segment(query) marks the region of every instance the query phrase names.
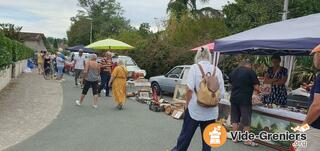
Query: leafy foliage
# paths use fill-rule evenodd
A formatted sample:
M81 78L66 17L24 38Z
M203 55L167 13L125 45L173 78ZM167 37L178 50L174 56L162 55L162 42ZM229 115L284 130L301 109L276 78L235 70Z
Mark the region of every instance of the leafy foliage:
M175 16L178 20L187 13L191 12L191 14L195 17L203 16L207 16L216 17L221 16L221 13L217 10L214 9L210 7L207 7L199 9L197 7L197 0L170 0L170 1L167 8L167 12L170 12L172 16ZM209 1L210 0L199 0L200 2L205 3Z
M21 41L20 40L20 32L23 27L21 26L16 26L13 24L7 23L4 23L0 24L0 32L1 32L7 37L13 40Z
M14 40L12 40L0 33L0 52L1 50L0 57L0 69L6 68L9 65L14 62L32 57L34 52L33 51L33 50L25 46L21 43Z
M230 3L223 8L223 12L226 17L226 21L227 25L231 30L232 33L237 33L243 31L262 25L274 22L281 21L282 17L283 7L283 0L235 0L235 3ZM311 14L320 12L320 4L318 0L289 0L289 11L288 18L295 18Z
M289 12L288 17L291 18L295 18L312 14L320 12L320 5L319 0L291 0L289 3Z
M188 64L192 64L193 62L194 52L191 51L192 48L207 43L211 42L215 39L220 38L228 34L228 30L224 23L223 19L206 16L198 18L194 18L189 14L185 14L179 21L174 17L166 21L166 30L156 33L155 34L151 33L149 28L145 28L147 24L141 24L140 28L138 29L133 28L128 30L123 31L118 35L113 38L124 41L136 47L136 49L129 52L129 55L137 62L140 67L147 70L148 76L151 76L163 74L169 71L173 67L177 65Z
M283 1L281 0L235 0L235 3L231 3L223 7L223 12L226 17L225 19L228 27L230 28L232 33L236 33L256 27L262 25L269 23L275 22L281 20L281 16Z
M69 31L67 31L67 35L69 40L69 45L75 45L82 44L86 45L90 43L90 35L91 33L90 30L92 26L92 35L93 41L99 40L104 38L111 37L120 33L124 29L130 28L129 21L125 19L122 15L123 11L119 3L114 0L78 0L79 4L85 11L80 10L75 17L71 18L72 24Z
M303 57L297 57L297 59L295 63L295 68L293 72L293 87L297 88L298 87L304 83L308 83L313 80L316 74L316 70L313 64L313 58L310 56L305 56Z

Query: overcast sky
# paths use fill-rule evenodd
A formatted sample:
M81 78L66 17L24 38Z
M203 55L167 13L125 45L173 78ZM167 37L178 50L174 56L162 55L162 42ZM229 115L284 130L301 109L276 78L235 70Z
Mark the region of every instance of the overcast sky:
M43 33L48 37L59 37L61 38L66 37L66 32L69 28L71 23L69 18L76 15L77 10L81 9L77 4L77 0L0 0L0 23L12 23L23 27L22 31L31 32L39 32ZM152 30L156 28L156 22L155 18L158 18L162 20L167 17L166 10L169 0L116 0L120 3L124 10L124 16L131 21L131 25L135 26L139 26L142 22L148 22L152 26ZM221 10L222 6L233 0L211 0L209 4L200 5L197 7L208 6Z

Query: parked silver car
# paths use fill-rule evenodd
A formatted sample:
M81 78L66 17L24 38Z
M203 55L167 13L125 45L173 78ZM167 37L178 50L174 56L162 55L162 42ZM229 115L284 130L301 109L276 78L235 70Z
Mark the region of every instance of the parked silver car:
M150 80L152 88L156 90L159 95L161 95L162 92L165 92L174 93L175 87L177 84L181 84L182 80L182 79L184 76L185 71L190 69L190 65L179 65L181 66L177 66L170 70L167 74L153 77L150 77L149 82Z

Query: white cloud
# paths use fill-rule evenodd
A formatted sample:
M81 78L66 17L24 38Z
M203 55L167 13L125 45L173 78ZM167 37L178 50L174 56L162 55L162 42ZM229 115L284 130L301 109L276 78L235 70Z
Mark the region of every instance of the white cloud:
M23 26L23 31L36 32L40 32L45 33L46 36L62 37L66 37L66 32L70 25L70 18L76 14L78 9L81 9L77 5L77 0L57 0L53 1L43 0L29 0L25 1L17 0L9 0L11 1L4 0L0 0L0 7L5 8L13 8L17 10L25 12L24 17L32 16L40 19L32 20L26 20L21 16L17 19L19 17L8 18L4 16L0 17L0 22L8 22L13 23L17 25ZM5 13L0 10L0 13Z
M66 31L68 30L71 23L69 19L77 14L77 10L81 9L77 4L77 0L0 0L0 16L0 22L9 22L18 25L23 26L23 31L36 32L40 32L45 33L46 36L61 37L66 37ZM159 19L155 20L154 18L160 18L160 20L164 20L167 17L166 10L169 0L118 0L125 11L124 16L130 20L133 26L138 26L144 22L148 22L152 26L151 29L156 30L157 28L156 23L160 23ZM222 5L226 4L227 0L213 0L209 3L204 5L199 5L199 7L206 6L210 6L220 10ZM5 9L1 9L2 8L7 8Z

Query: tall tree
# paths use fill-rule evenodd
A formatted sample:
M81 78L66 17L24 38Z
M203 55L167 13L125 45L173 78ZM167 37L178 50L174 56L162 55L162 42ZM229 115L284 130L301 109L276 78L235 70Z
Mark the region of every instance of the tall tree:
M77 15L71 18L72 24L69 31L67 33L69 41L69 45L75 45L82 44L86 45L90 43L90 38L92 35L92 40L95 41L101 39L108 38L106 37L111 37L120 33L124 29L130 28L129 21L125 19L122 15L123 11L119 3L114 0L78 0L79 4L84 10L79 10ZM92 33L91 31L92 28Z
M68 43L71 46L78 45L83 44L81 45L86 45L90 44L90 34L91 20L90 20L85 16L79 14L75 17L71 18L72 24L69 30L67 31Z
M169 12L173 15L179 20L186 12L190 12L195 16L205 16L203 15L212 16L221 16L221 13L217 10L214 9L210 7L206 7L199 9L197 7L197 2L206 3L210 0L208 0L170 0L169 4L168 2L167 12Z
M129 28L129 21L125 19L122 15L123 15L123 11L121 5L120 7L120 3L116 2L116 0L79 0L79 4L85 11L79 12L86 15L92 22L94 39L100 39L108 37L110 37L113 35L119 34L119 32L123 29Z

